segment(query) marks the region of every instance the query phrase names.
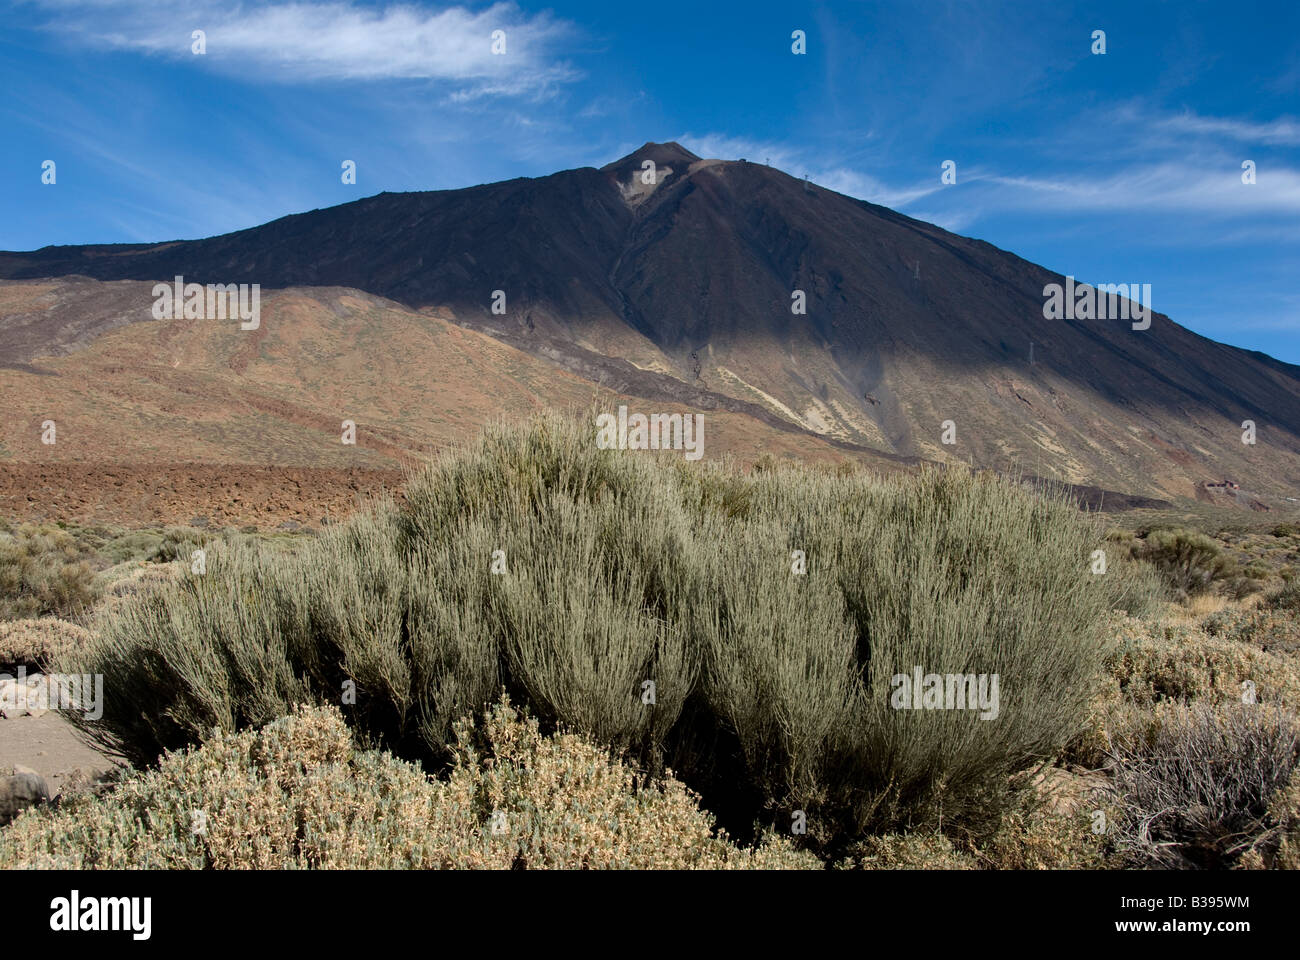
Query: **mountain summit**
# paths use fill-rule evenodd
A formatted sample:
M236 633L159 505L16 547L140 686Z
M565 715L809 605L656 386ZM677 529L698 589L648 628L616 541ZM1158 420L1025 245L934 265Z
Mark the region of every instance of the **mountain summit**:
M668 183L675 177L679 179L690 172L692 165L699 162L701 158L672 141L661 144L648 142L632 153L601 168L601 172L607 174L611 178L627 201L634 205L641 203L662 185Z
M1229 479L1260 497L1294 496L1300 480L1300 367L1201 338L1157 312L1144 330L1125 319L1044 318L1045 288L1068 279L990 245L820 187L758 163L701 159L676 143L650 143L607 165L447 191L383 194L226 235L160 244L60 247L0 255L0 277L14 280L78 275L98 279L261 284L264 289L310 286L349 287L485 332L587 378L636 394L752 410L791 429L896 457L959 461L1141 494L1206 498L1206 482ZM1243 443L1245 421L1255 424L1255 443ZM1099 278L1128 284L1143 280L1137 268L1131 277Z

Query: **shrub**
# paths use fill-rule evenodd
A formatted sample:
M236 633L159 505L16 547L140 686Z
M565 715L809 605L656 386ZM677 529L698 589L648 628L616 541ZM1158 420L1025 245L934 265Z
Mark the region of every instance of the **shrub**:
M1251 595L1261 592L1263 588L1261 583L1254 579L1244 576L1235 576L1223 582L1220 586L1221 594L1229 599L1240 601Z
M1187 625L1126 619L1116 627L1116 644L1108 660L1108 672L1118 680L1117 692L1146 708L1169 699L1187 704L1202 700L1212 704L1241 702L1245 692L1252 689L1260 703L1284 704L1294 709L1300 708L1300 671L1289 658L1266 652L1223 637L1214 636Z
M1282 789L1276 791L1268 806L1268 820L1272 828L1243 854L1237 866L1244 868L1300 869L1300 766L1292 771L1290 782Z
M806 783L783 797L769 786L767 795L782 808L808 807L834 823L827 832L850 837L867 830L913 828L962 822L977 832L996 825L1012 772L1058 751L1082 721L1102 652L1096 626L1108 602L1108 587L1086 567L1099 532L1066 501L1036 496L992 476L956 469L882 480L866 477L835 483L786 468L755 480L750 511L779 525L784 537L754 529L730 556L723 536L705 536L720 543L735 602L716 584L721 627L740 623L755 638L737 648L734 629L710 645L715 649L749 649L751 643L767 644L767 684L745 724L729 724L741 737L765 745L764 730L790 730L802 740L774 744L785 768L817 769L816 790ZM892 708L893 677L918 667L939 674L999 674L1004 708L993 722L961 710L899 710ZM809 699L802 713L771 689L778 668L809 680L784 688ZM764 582L740 555L766 555L787 561ZM847 662L860 680L847 697L833 682L833 665ZM789 637L771 627L779 592L798 615L785 614ZM807 579L790 575L790 551L806 551ZM816 641L816 648L789 642L799 632ZM831 732L823 748L816 745L820 729ZM832 578L840 596L820 582ZM766 760L765 773L782 768Z
M184 526L169 526L164 529L157 545L148 559L158 562L170 562L180 559L189 560L194 550L203 546L213 538L209 535L196 529Z
M1293 579L1287 581L1282 588L1268 595L1266 602L1268 607L1273 610L1300 613L1300 582Z
M1109 824L1114 808L1108 800L1097 807L1064 815L1042 809L1010 811L997 832L975 850L974 854L981 866L990 869L1008 870L1079 869L1102 869L1111 865L1108 859L1110 840L1105 833L1094 833L1094 811L1099 810L1105 818L1101 823Z
M186 573L109 611L89 652L70 659L68 670L105 674L104 717L86 731L144 765L162 751L273 720L298 702L340 702L361 743L434 764L452 759L455 717L478 711L502 685L549 730L562 724L657 772L670 765L740 832L758 821L787 825L794 809L808 814L810 843L832 846L867 830L964 822L971 831L994 829L1011 774L1059 751L1083 722L1103 651L1099 624L1115 587L1086 571L1100 532L1071 502L957 468L885 479L782 466L753 475L595 447L589 430L549 415L520 428L491 428L475 447L445 457L410 478L401 507L385 502L287 553L240 542L211 544L206 575ZM998 720L979 720L970 710L892 710L892 678L919 665L928 673L999 674L1002 686ZM793 570L792 551L804 551L806 573Z
M1252 562L1242 570L1242 576L1248 579L1255 580L1266 580L1270 576L1271 571L1268 565L1260 562Z
M1067 747L1063 757L1071 763L1094 769L1105 763L1111 740L1118 737L1151 739L1161 726L1160 705L1172 703L1188 706L1201 703L1214 705L1240 703L1252 693L1258 703L1300 709L1300 670L1289 656L1285 638L1295 633L1295 621L1280 622L1266 610L1224 610L1204 618L1201 627L1179 621L1144 620L1116 614L1107 631L1114 640L1105 661L1103 683L1091 706L1088 722ZM1259 646L1248 645L1245 640L1262 640Z
M1229 557L1224 556L1218 543L1206 535L1185 529L1153 530L1145 539L1138 555L1154 564L1173 589L1186 594L1195 594L1208 589L1213 582L1226 578L1235 572L1235 566Z
M979 868L973 856L957 849L949 838L938 832L902 834L891 833L866 837L854 845L846 857L834 865L839 869L893 870L971 870Z
M83 613L91 606L96 598L93 573L88 560L89 556L72 535L55 526L22 525L14 534L0 534L0 619L52 616L67 618Z
M20 665L44 669L53 662L72 653L89 642L90 634L83 627L55 618L45 618L0 622L0 668L6 669Z
M1151 563L1121 555L1109 561L1104 585L1110 588L1110 609L1121 610L1134 617L1149 617L1154 615L1162 606L1168 595L1167 587Z
M1262 651L1273 654L1292 654L1300 650L1300 619L1295 614L1300 605L1300 585L1288 584L1268 594L1254 607L1224 610L1210 616L1203 621L1204 629L1212 635L1238 642L1257 645ZM1300 701L1294 705L1300 709Z
M475 868L810 869L820 865L812 856L795 852L787 841L769 837L754 849L739 848L714 831L712 821L681 782L643 780L598 747L570 733L544 738L536 725L502 701L476 730L468 719L459 724L456 761L447 783L429 779L419 769L381 753L356 751L338 712L330 709L302 709L257 731L215 736L200 748L167 755L157 769L128 779L104 795L78 794L60 805L29 810L0 834L0 860L9 866L74 869L106 868L273 869L300 868L384 869Z
M1246 851L1259 845L1270 831L1269 806L1275 794L1288 783L1300 757L1300 730L1292 714L1279 708L1235 704L1216 708L1201 704L1190 708L1171 705L1153 738L1119 738L1111 752L1112 768L1122 810L1119 833L1121 847L1129 861L1142 865L1216 867L1230 865Z

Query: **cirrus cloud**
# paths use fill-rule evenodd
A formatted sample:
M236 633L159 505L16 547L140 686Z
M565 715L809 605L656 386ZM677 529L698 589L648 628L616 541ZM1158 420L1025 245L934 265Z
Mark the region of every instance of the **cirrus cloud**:
M430 9L406 3L367 8L349 0L303 0L233 8L205 0L48 0L38 5L58 17L45 24L76 43L93 48L133 51L176 60L189 58L206 67L290 82L424 79L451 84L451 99L461 101L483 96L545 97L580 74L558 55L576 32L576 26L545 13L527 14L513 3L498 3L478 11L459 5ZM193 29L205 31L206 55L197 58L191 51ZM493 32L505 33L505 54L492 53Z

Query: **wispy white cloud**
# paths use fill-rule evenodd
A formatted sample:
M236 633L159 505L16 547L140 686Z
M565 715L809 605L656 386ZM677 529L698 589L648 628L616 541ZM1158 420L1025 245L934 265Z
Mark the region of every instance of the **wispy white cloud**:
M1300 145L1300 122L1287 118L1261 123L1235 119L1203 116L1188 111L1156 121L1160 129L1176 133L1227 138L1238 141L1268 145Z
M725 159L745 158L755 162L767 163L798 177L806 176L816 184L846 195L896 209L902 209L921 197L928 196L940 188L937 175L934 184L917 184L892 186L856 168L835 164L827 165L816 159L810 160L803 148L786 143L761 141L718 134L683 134L677 140L693 152L703 157Z
M1106 177L1091 176L1046 178L988 175L967 177L967 182L985 183L999 187L996 197L997 205L1078 210L1121 210L1202 213L1226 216L1251 214L1300 212L1300 170L1266 166L1258 170L1256 184L1243 184L1240 170L1229 166L1215 172L1203 165L1179 161L1126 169Z
M513 3L497 3L480 11L456 5L433 11L403 3L370 9L345 0L303 0L231 7L211 0L44 0L38 5L58 15L46 25L75 42L97 48L127 50L177 60L191 59L196 65L288 81L425 79L446 82L454 87L448 98L460 102L486 96L547 96L580 74L559 55L576 30L573 24L546 13L528 15ZM193 30L205 31L206 53L200 57L191 51ZM505 53L493 53L493 32L504 31Z

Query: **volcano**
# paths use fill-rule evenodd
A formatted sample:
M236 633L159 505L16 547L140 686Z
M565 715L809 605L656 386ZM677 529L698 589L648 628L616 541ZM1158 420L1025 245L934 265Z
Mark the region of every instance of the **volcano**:
M1045 290L1076 281L990 245L752 162L702 159L675 142L651 143L609 164L455 190L383 194L212 238L157 243L48 247L25 253L0 253L0 356L9 376L34 376L41 357L76 355L107 335L137 337L141 361L170 363L185 322L152 320L148 290L153 283L255 284L297 299L295 308L340 317L339 296L377 306L370 337L404 337L383 323L442 323L475 333L530 358L529 388L540 403L550 392L544 381L586 382L617 394L733 414L773 431L884 463L957 462L1153 497L1207 498L1204 483L1229 475L1260 504L1296 495L1300 484L1300 367L1204 338L1153 311L1148 325L1045 311ZM309 400L319 351L362 347L321 319L309 356L281 343L275 380ZM449 375L416 352L385 373L389 384ZM256 367L263 331L239 345L235 329L217 339ZM458 384L449 382L439 392L454 410ZM482 348L483 363L506 361ZM181 363L214 363L195 354Z

